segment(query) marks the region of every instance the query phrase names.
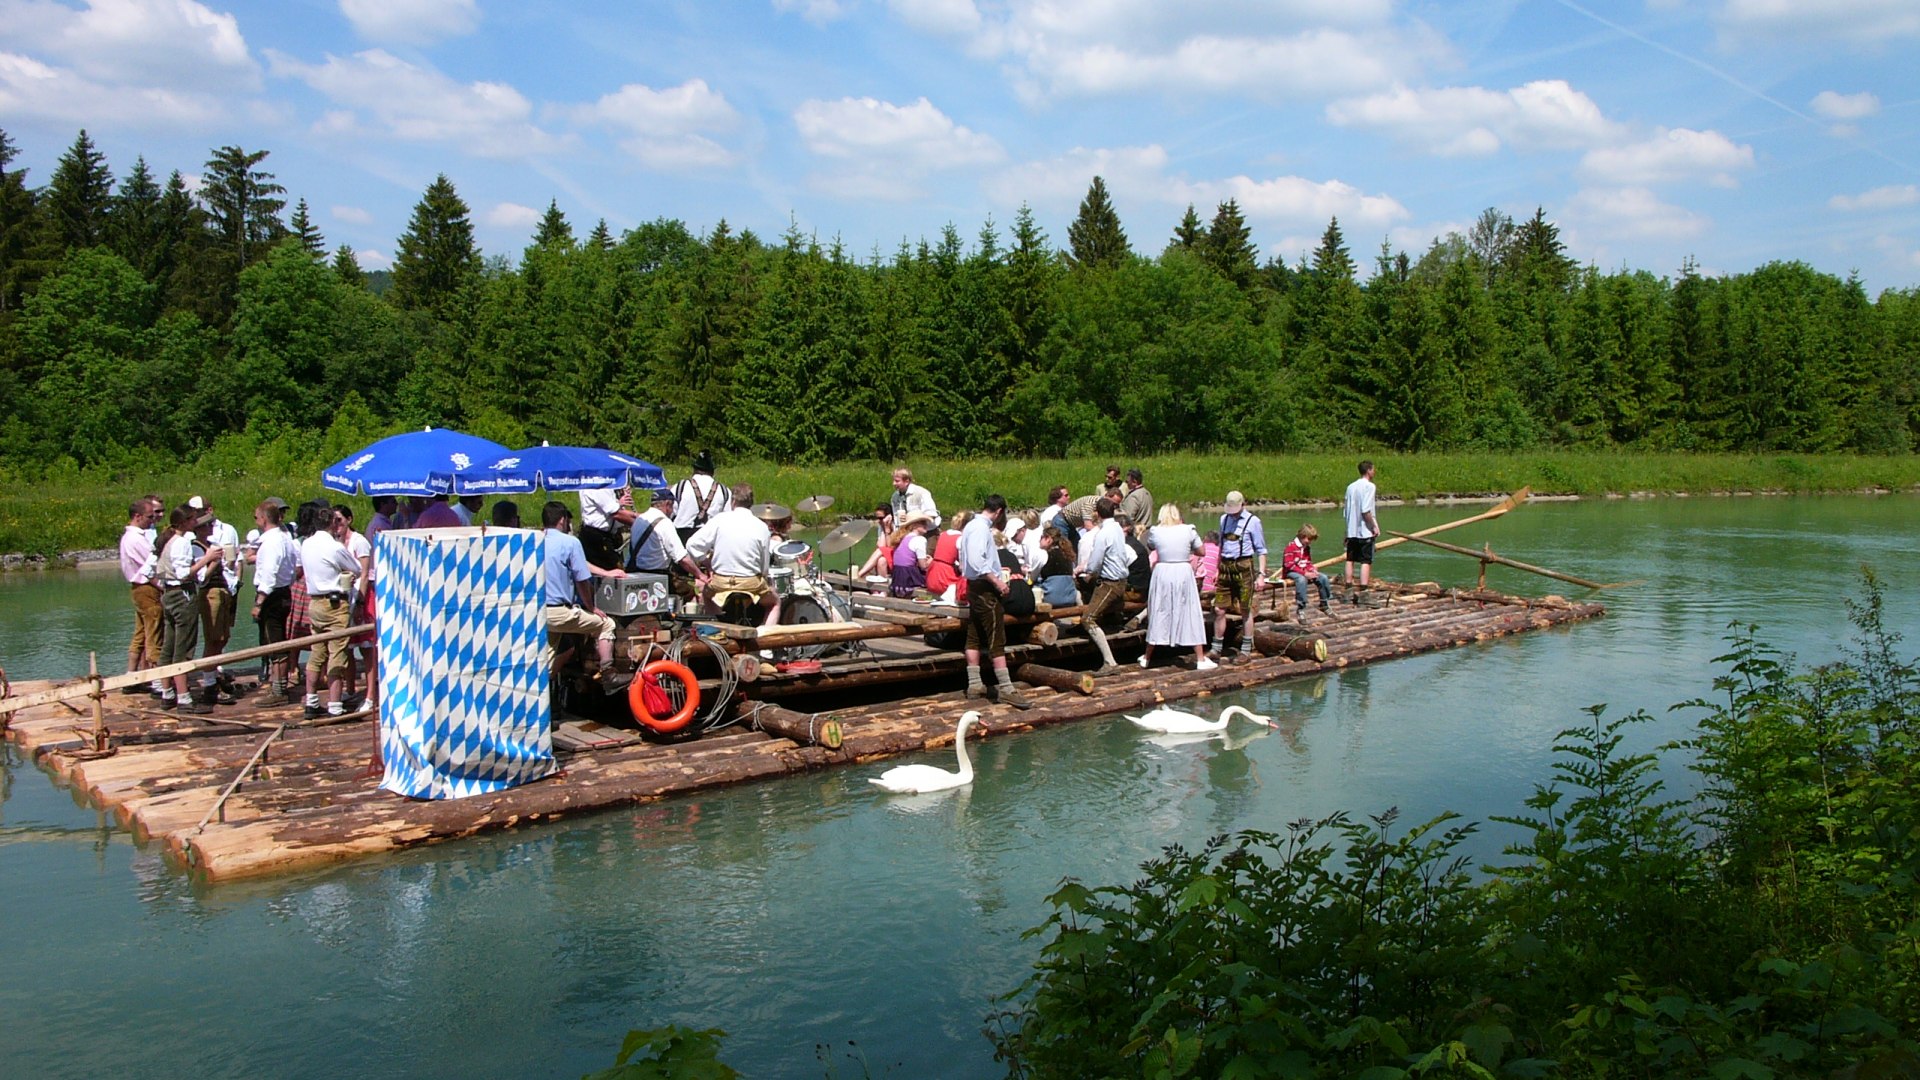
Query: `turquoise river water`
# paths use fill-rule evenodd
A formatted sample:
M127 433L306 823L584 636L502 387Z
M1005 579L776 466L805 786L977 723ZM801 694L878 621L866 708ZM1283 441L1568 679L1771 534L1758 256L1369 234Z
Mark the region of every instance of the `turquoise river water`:
M1641 583L1602 594L1610 613L1599 620L1214 699L1202 711L1238 702L1283 719L1266 737L1165 748L1145 741L1126 724L1097 720L975 743L974 785L934 796L885 797L865 781L885 766L844 769L471 839L288 878L208 888L131 843L9 747L0 761L0 886L7 932L0 940L0 1077L572 1077L609 1064L626 1029L675 1023L728 1030L722 1057L749 1076L992 1076L998 1071L982 1029L995 996L1018 985L1038 946L1019 935L1046 916L1045 896L1064 878L1125 881L1164 844L1332 813L1400 808L1408 821L1452 809L1478 820L1513 811L1548 771L1552 739L1593 703L1657 714L1634 740L1647 748L1684 733L1689 719L1666 706L1708 693L1729 622L1761 623L1763 639L1810 662L1835 659L1851 634L1843 600L1860 595L1858 565L1869 562L1885 581L1888 619L1911 656L1920 626L1914 496L1545 502L1448 538L1597 580ZM77 675L92 648L108 672L120 670L130 615L113 569L0 576L0 663L13 679ZM1394 579L1472 583L1472 561L1410 545L1381 554L1380 571ZM1456 508L1384 508L1383 526L1404 531L1470 513ZM1496 566L1489 584L1529 595L1570 589ZM1506 836L1491 827L1475 838L1479 855L1495 854ZM1298 516L1268 515L1269 536L1290 534ZM1317 524L1337 536L1338 516L1322 511Z

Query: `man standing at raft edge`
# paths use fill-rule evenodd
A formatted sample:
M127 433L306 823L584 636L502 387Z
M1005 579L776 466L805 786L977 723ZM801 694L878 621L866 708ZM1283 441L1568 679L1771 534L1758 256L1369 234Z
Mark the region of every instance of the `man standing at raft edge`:
M1346 524L1346 551L1347 565L1344 577L1348 590L1348 602L1357 603L1360 594L1353 589L1357 566L1358 590L1363 591L1370 587L1370 575L1379 528L1375 514L1376 486L1373 480L1375 469L1371 460L1361 460L1358 465L1359 477L1346 488L1343 505Z
M1005 632L1003 599L1009 587L1003 573L994 531L1002 527L1006 517L1006 499L997 493L985 498L982 511L966 523L958 542L958 571L968 584L968 616L965 647L968 686L965 693L968 698L986 697L980 667L983 651L993 665L999 703L1022 709L1030 708L1030 703L1012 683L1004 652Z

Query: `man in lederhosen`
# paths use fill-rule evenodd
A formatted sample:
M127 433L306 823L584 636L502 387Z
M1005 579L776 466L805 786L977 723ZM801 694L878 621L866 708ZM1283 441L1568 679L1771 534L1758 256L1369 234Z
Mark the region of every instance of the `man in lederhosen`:
M1099 523L1087 536L1079 550L1075 575L1083 584L1091 584L1091 593L1082 620L1102 658L1104 671L1117 666L1106 636L1107 631L1118 627L1123 617L1127 580L1134 553L1127 545L1125 535L1114 519L1117 505L1113 500L1102 498L1095 501L1093 509Z
M691 540L692 536L711 519L733 508L731 493L727 487L720 485L714 475L715 464L710 452L702 450L694 457L691 475L674 485L675 506L673 512L673 523L683 544Z
M706 584L707 576L687 553L673 524L676 497L671 489L662 488L653 491L650 508L634 520L624 568L630 573L667 574L672 592L690 605L697 600L700 588Z
M968 684L965 696L973 699L986 696L980 669L983 652L993 666L999 703L1022 709L1029 708L1031 703L1012 683L1005 655L1004 597L1010 586L1003 573L995 533L1005 522L1007 501L999 494L991 494L984 500L982 511L966 523L958 543L958 571L968 584L968 613L965 648Z
M1268 551L1260 519L1245 508L1244 496L1237 490L1228 492L1220 525L1219 571L1215 597L1214 645L1209 656L1217 661L1222 659L1229 614L1242 615L1239 661L1251 660L1253 640L1254 593L1266 585Z

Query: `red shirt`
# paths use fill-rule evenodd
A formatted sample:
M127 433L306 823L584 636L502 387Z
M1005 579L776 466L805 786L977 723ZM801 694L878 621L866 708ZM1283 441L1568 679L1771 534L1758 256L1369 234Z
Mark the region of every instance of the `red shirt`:
M1298 573L1307 577L1313 577L1317 572L1312 559L1309 545L1297 537L1284 548L1282 559L1282 570L1287 573Z

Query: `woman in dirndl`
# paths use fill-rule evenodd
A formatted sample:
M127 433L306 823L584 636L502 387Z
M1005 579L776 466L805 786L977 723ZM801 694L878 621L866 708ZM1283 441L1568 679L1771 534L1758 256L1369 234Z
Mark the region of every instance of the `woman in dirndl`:
M1147 644L1139 665L1149 668L1155 645L1194 649L1197 670L1209 670L1217 666L1205 656L1205 630L1193 560L1203 552L1203 545L1194 527L1185 524L1177 505L1169 502L1160 509L1158 524L1148 531L1148 545L1156 557L1148 592Z

